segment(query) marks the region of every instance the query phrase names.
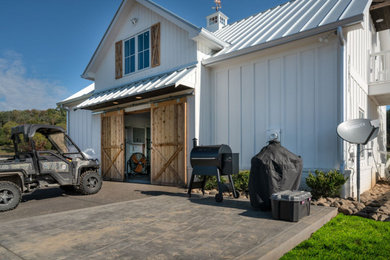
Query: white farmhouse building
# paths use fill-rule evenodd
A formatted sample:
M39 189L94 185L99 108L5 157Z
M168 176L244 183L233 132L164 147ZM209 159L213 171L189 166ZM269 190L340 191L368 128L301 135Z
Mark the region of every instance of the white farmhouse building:
M376 181L378 175L383 174L386 157L386 105L390 105L390 32L390 1L350 0L294 0L230 24L226 15L219 11L207 17L207 28L197 27L149 0L124 0L81 77L92 80L94 84L58 104L68 108L68 132L83 149L93 148L102 164L102 174L106 179L124 180L128 171L127 162L134 152L142 152L150 163L150 182L156 184L187 185L191 170L189 158L193 138L199 138L199 144L227 144L240 154L240 169L249 169L251 158L265 146L270 135L277 133L282 145L303 158L305 172L316 169L339 169L350 177L344 189L344 196L356 196L355 177L356 147L337 138L336 128L339 123L354 118L380 118L381 128L379 137L365 146L362 153L361 192L368 190Z

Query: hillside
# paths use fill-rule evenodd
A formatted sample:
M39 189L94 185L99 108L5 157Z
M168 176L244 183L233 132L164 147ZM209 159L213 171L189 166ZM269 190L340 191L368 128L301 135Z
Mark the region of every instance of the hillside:
M58 109L38 110L26 110L0 111L0 155L12 154L13 152L12 142L10 138L11 128L18 125L23 124L47 124L60 126L66 129L66 111L62 109L56 108Z

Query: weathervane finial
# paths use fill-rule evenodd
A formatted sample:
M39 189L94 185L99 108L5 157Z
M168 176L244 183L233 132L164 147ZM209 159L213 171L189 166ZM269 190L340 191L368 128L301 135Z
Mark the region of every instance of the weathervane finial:
M214 0L214 1L216 5L216 6L212 8L217 10L215 11L217 11L222 8L221 5L221 0Z

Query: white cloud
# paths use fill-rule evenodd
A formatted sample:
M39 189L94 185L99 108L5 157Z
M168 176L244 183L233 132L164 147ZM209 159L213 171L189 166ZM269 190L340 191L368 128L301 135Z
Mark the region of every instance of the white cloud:
M40 109L55 108L57 102L63 99L68 94L65 88L54 82L45 79L31 78L26 75L26 69L23 63L22 55L14 52L6 52L4 55L0 56L0 111L12 110L15 109L19 110L30 109Z

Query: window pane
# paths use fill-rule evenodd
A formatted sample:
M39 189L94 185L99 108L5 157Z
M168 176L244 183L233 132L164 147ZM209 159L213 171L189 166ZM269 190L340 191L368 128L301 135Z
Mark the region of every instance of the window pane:
M145 32L144 35L144 50L148 49L149 47L149 32Z
M143 54L144 53L140 52L138 54L138 69L140 70L144 68L143 62L144 58L143 60Z
M129 56L129 41L125 41L125 57Z
M129 61L130 63L130 59L131 58L127 57L125 59L125 74L128 74L130 71L130 66Z
M143 49L143 35L141 34L142 35L138 35L138 52L142 51Z
M135 54L135 38L131 38L130 41L130 53L131 55Z
M131 67L130 68L130 72L134 72L135 70L135 55L134 55L130 57L131 61L130 65Z
M146 50L144 53L144 68L150 67L149 66L149 50Z

